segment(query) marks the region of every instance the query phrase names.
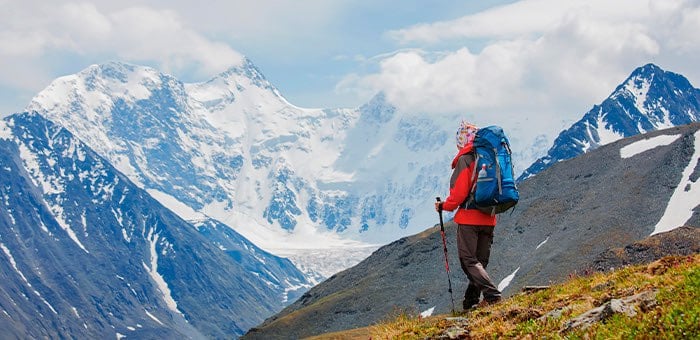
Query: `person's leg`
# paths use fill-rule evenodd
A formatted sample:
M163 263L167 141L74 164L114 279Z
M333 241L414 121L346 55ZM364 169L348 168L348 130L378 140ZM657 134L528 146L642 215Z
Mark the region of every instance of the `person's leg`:
M458 225L458 251L461 267L467 275L470 281L470 285L474 285L479 290L489 302L500 299L501 294L490 278L484 267L477 257L480 256L488 263L488 259L490 251L490 245L493 235L493 227L484 227L464 225ZM478 248L480 238L484 249ZM468 294L475 294L471 292L465 292L465 298ZM472 303L470 301L465 301L464 304ZM480 233L485 234L480 237ZM484 246L488 243L488 247ZM479 250L482 250L480 255Z
M474 227L477 232L477 239L476 256L483 269L483 279L484 283L481 289L484 295L484 299L491 302L501 299L501 293L496 286L491 280L488 274L485 270L489 262L491 246L493 241L493 227L484 226Z
M486 269L489 262L491 247L493 240L493 227L485 227L474 227L477 233L477 238L476 255L478 260Z
M459 257L461 267L463 271L467 276L469 280L469 285L464 294L463 307L465 310L470 308L478 303L481 295L481 290L476 286L468 268L470 264L476 260L475 256L476 252L478 237L475 229L472 226L458 225L457 234L458 257Z

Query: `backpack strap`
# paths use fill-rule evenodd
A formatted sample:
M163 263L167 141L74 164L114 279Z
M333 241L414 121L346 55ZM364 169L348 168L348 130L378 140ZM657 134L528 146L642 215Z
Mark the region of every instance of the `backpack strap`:
M476 184L477 168L479 157L478 153L472 151L471 153L474 159L470 166L473 166L471 177L471 187L467 196L465 200L459 207L463 209L468 209L469 205L473 203L474 197L474 193L476 189Z
M473 171L472 169L471 186L472 186L470 189L469 196L473 196L475 192L476 188L477 180L477 176L478 170L477 170L479 158L479 154L475 152L474 151Z
M472 171L470 192L465 200L460 206L460 208L465 209L475 209L492 216L496 215L496 206L490 207L481 207L477 206L474 202L475 198L475 194L478 178L477 179L478 169L478 165L479 157L478 153L474 152L473 170Z

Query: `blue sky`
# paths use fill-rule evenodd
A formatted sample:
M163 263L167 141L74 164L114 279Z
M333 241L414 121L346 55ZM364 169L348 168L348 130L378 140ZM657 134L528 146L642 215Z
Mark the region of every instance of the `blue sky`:
M700 86L700 72L697 61L700 49L700 0L531 0L511 1L321 0L191 1L167 0L78 1L0 0L0 71L0 115L19 111L55 77L78 72L91 64L117 60L151 66L189 82L204 81L238 62L242 56L249 57L292 104L304 107L357 107L370 99L373 94L383 90L391 102L406 111L433 114L463 112L481 121L510 119L541 124L545 130L557 130L576 119L612 92L636 67L650 62L688 77L696 87Z

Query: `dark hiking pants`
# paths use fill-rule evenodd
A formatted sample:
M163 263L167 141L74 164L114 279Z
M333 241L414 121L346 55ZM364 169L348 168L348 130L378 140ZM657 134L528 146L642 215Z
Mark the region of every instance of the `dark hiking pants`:
M492 281L485 269L489 261L491 246L493 239L493 226L481 226L463 225L459 224L458 229L457 241L459 260L462 268L469 280L469 285L465 293L463 305L466 309L479 302L479 298L482 292L486 301L492 301L501 298L501 293Z

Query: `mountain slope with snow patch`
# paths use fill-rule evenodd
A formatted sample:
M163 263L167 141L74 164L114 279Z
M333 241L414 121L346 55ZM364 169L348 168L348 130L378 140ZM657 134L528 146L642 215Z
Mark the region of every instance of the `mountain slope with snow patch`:
M561 162L520 183L521 201L513 212L499 215L487 270L490 276L506 296L517 294L525 286L551 285L581 273L589 272L597 256L609 249L624 247L657 232L658 223L669 226L665 231L686 225L700 228L700 195L696 195L700 173L700 122L623 139L595 149L579 157ZM369 326L395 316L396 311L407 311L415 314L430 310L434 314L449 314L452 306L445 269L440 226L436 225L420 233L403 238L382 247L358 265L341 272L309 290L300 299L247 333L244 339L266 339L277 334L300 338L347 329ZM452 288L457 309L468 284L468 279L458 266L456 238L458 228L452 220L445 223ZM668 224L662 221L672 215L682 215L681 219ZM683 204L677 204L675 196L686 192ZM696 232L694 238L679 240L679 244L687 244L698 238ZM663 248L674 248L674 242L668 242Z
M258 248L230 229L211 219L203 219L195 225L190 224L155 200L64 128L35 113L22 113L0 120L0 256L0 333L2 337L59 338L114 338L118 333L138 337L204 338L226 338L239 335L292 300L312 284L288 260L276 257Z

